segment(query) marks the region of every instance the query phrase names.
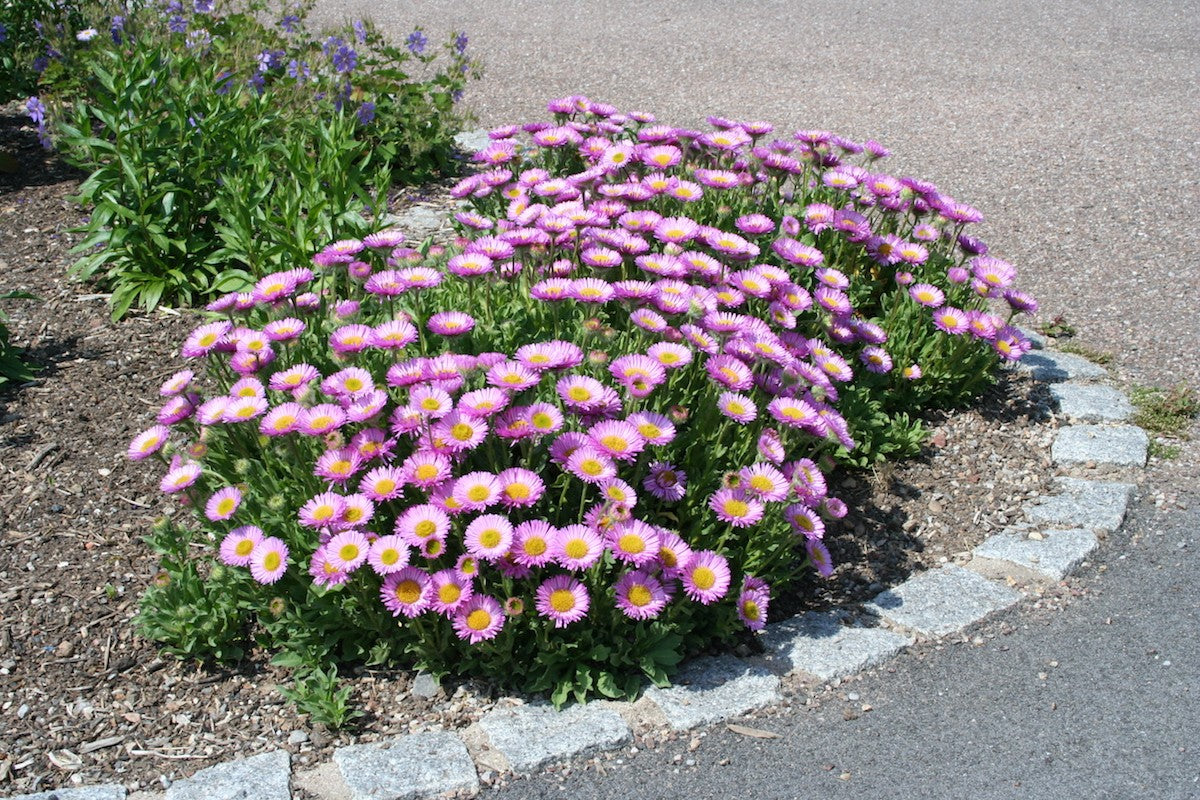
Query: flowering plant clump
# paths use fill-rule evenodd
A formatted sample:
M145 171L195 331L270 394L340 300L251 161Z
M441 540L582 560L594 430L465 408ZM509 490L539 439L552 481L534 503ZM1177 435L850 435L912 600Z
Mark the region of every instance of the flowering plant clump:
M119 319L135 304L151 311L158 303L197 304L252 283L258 277L305 258L329 240L368 233L365 219L380 214L393 179L422 180L451 169L454 137L464 118L456 105L477 67L467 56L467 36L459 34L435 50L424 37L401 47L388 42L368 21L357 21L319 33L306 23L309 4L255 0L158 0L144 4L86 3L89 24L46 66L41 96L28 98L25 106L43 141L92 174L80 187L79 201L94 208L84 225L73 275L84 279L100 274L112 292L113 316Z
M886 152L811 130L764 144L770 125L716 120L707 134L654 124L654 119L576 97L551 102L554 123L499 130L476 159L488 167L454 189L474 206L456 215L465 235L457 251L414 250L391 230L328 245L306 266L275 273L209 307L220 317L193 330L180 352L197 364L166 381L158 423L132 441L130 458L163 460L162 488L198 511L200 533L163 523L151 538L164 557L164 576L142 603L142 628L184 653L235 655L250 632L289 663L317 668L332 659L408 659L437 672L498 676L554 699L636 695L644 677L660 683L686 653L766 622L772 597L800 570L833 571L824 531L847 507L829 492L826 471L895 415L891 395L947 399L978 366L1018 357L1027 345L1008 320L983 309L990 298L1028 309L1033 302L1011 289L1012 269L962 232L978 214L923 182L873 173L842 160L858 150L880 159ZM854 418L847 409L882 414L886 421Z

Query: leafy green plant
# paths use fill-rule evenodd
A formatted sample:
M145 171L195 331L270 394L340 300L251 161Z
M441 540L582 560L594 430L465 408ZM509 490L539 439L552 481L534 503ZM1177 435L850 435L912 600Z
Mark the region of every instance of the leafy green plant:
M369 23L355 23L333 33L317 35L304 24L308 6L274 8L253 0L246 3L220 3L134 7L121 16L120 35L89 39L89 46L72 53L78 84L62 84L46 100L31 99L30 112L45 129L44 116L53 121L54 142L72 162L92 173L81 187L77 201L93 207L72 273L80 279L98 277L112 289L112 313L118 319L135 306L149 311L161 302L195 304L230 290L249 286L256 277L307 257L321 242L363 234L367 218L382 212L392 178L419 179L449 167L453 136L463 121L454 104L476 66L466 58L465 36L447 43L445 57L389 45ZM401 69L411 62L419 68L417 76Z
M1154 434L1183 438L1187 438L1188 428L1200 413L1200 397L1192 387L1186 384L1181 383L1168 388L1139 386L1132 389L1130 393L1130 400L1137 410L1133 420L1135 424Z
M0 310L0 389L10 382L23 382L33 380L35 375L30 367L23 358L22 350L11 343L9 330L6 324L7 318L4 313ZM23 299L38 299L33 295L26 292L10 291L0 295L0 300Z
M292 687L281 687L280 692L303 712L309 714L313 722L323 724L331 728L341 728L349 722L362 716L362 712L351 706L351 686L339 686L337 666L330 666L326 668L314 667L300 670L294 675ZM301 665L284 662L285 667Z

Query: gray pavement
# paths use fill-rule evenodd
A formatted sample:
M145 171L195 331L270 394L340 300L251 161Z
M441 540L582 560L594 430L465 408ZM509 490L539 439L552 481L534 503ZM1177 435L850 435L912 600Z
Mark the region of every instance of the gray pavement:
M327 19L366 13L399 38L420 23L433 37L465 28L488 76L471 87L468 103L484 126L542 119L548 98L578 92L678 124L699 125L707 114L773 121L781 131L819 126L856 139L877 138L896 152L889 169L930 179L988 215L980 235L1021 270L1022 285L1041 298L1045 317L1064 313L1089 348L1110 353L1118 381L1157 384L1196 380L1200 372L1200 152L1200 5L1194 2L846 2L525 2L521 1L380 3L363 0L320 0L318 13ZM853 683L858 700L840 700L835 689L816 707L793 705L752 724L781 733L779 740L748 739L714 726L694 753L683 743L604 761L604 773L576 765L569 776L554 768L484 797L914 797L1051 798L1200 797L1200 702L1196 546L1200 447L1192 442L1174 463L1151 462L1132 520L1103 543L1073 585L1081 595L1064 610L1019 603L971 632L984 643L920 647Z

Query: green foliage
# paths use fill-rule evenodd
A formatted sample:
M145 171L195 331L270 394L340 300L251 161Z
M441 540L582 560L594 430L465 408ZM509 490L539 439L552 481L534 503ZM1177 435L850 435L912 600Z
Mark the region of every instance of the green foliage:
M1138 386L1130 391L1130 400L1137 409L1133 422L1151 433L1187 439L1187 430L1200 413L1200 397L1192 387L1186 384L1181 383L1168 388Z
M1057 315L1051 319L1035 326L1035 330L1042 335L1057 338L1069 338L1074 336L1077 332L1075 326L1070 323L1063 315Z
M23 359L22 351L10 342L10 332L6 324L8 318L0 310L0 389L4 388L9 382L24 382L33 380L34 374L31 368ZM23 299L38 299L27 292L10 291L0 295L0 300Z
M339 686L337 667L331 665L326 668L314 667L298 670L294 677L292 687L279 690L303 712L309 714L313 722L323 724L332 728L340 728L352 720L362 716L362 712L352 707L350 702L351 686Z
M151 310L160 303L195 305L223 292L244 289L264 273L305 261L319 243L363 234L367 218L385 208L391 179L419 180L449 169L453 137L463 121L453 106L475 66L451 42L445 60L431 54L418 56L388 44L368 23L319 36L305 25L306 8L274 8L255 1L219 4L212 14L171 15L155 5L127 10L119 37L98 36L72 53L72 81L47 79L55 142L70 161L91 172L76 200L93 207L72 273L82 279L97 277L111 289L114 320L136 307ZM286 29L275 22L290 13ZM420 74L405 72L412 61Z
M53 62L47 55L48 51L68 54L75 44L74 33L86 27L83 4L74 0L6 0L0 7L0 26L3 30L0 40L0 103L36 94L40 78Z
M1105 367L1113 362L1113 355L1108 352L1095 349L1082 344L1071 342L1062 342L1056 348L1062 352L1078 355L1094 363Z

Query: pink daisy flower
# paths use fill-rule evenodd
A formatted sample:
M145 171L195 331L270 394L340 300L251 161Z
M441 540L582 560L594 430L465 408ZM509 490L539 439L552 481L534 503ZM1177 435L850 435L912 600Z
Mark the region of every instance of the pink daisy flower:
M637 431L636 426L630 422L617 420L608 420L596 424L588 430L588 436L595 447L609 457L622 461L633 461L645 446L645 442Z
M164 476L160 483L160 490L167 494L174 494L180 492L196 483L200 476L202 471L200 464L193 462L188 462L172 469Z
M433 611L444 614L452 614L464 605L473 595L473 585L470 579L460 575L454 568L447 568L434 573L430 576L432 604Z
M273 584L281 578L287 567L289 552L287 545L280 539L276 537L265 537L256 544L250 556L249 564L252 576L258 583L266 585Z
M444 311L433 314L428 320L425 326L433 333L444 336L456 336L470 332L475 326L475 319L466 313L455 311Z
M176 373L166 380L161 386L159 392L162 397L172 397L182 394L191 384L194 378L194 372L191 370L183 370Z
M431 604L433 595L432 583L428 574L418 567L406 566L398 571L387 575L383 580L380 590L381 599L386 608L395 616L416 617L425 611Z
M306 527L315 528L331 527L337 524L342 520L346 505L345 498L332 492L326 492L314 496L303 505L298 513L299 522Z
M760 462L744 468L739 471L739 476L746 493L765 502L778 502L783 500L787 497L790 486L788 480L781 471L771 464Z
M500 503L509 508L529 507L537 503L545 492L545 484L537 474L527 469L515 467L503 471L497 475L496 479L500 486Z
M513 541L513 527L509 519L499 514L484 514L474 519L467 527L464 533L464 541L467 551L478 558L488 561L494 561L505 555L509 550Z
M535 592L535 607L539 613L553 621L556 628L564 627L585 617L590 607L590 599L586 589L581 582L569 575L556 575L541 584Z
M732 356L723 354L711 357L705 363L705 369L714 382L729 389L741 391L750 389L753 384L753 378L750 368L738 359Z
M230 519L240 506L242 499L242 492L237 487L225 487L212 495L207 502L205 508L205 516L211 521L222 521Z
M891 358L887 351L880 347L876 346L867 346L862 352L859 357L868 371L879 374L885 374L892 369L893 363Z
M391 534L374 539L370 544L367 560L372 569L379 575L387 575L398 571L408 565L410 557L410 551L403 538L395 534Z
M181 348L181 355L186 358L196 358L205 356L225 341L225 337L233 327L231 323L224 321L203 324L189 334Z
M669 578L676 577L681 574L683 569L692 558L693 552L686 542L678 534L673 531L661 529L659 542L658 561L664 577Z
M662 445L670 443L676 436L676 428L669 418L656 412L642 411L629 416L627 420L635 426L639 435L650 445Z
M459 398L457 409L467 415L478 418L486 418L504 409L509 404L509 395L500 389L492 386L467 392Z
M316 368L306 363L301 363L276 373L270 377L268 384L269 388L275 391L285 391L296 392L302 390L315 380L320 379L320 374Z
M505 624L505 617L500 603L490 597L483 595L472 595L458 610L452 620L452 626L457 636L473 644L494 638Z
M317 586L327 588L347 583L350 579L350 574L337 568L330 560L328 550L325 546L321 546L313 554L310 560L308 572Z
M127 452L128 458L133 461L140 461L160 451L168 438L170 431L165 425L155 425L135 437L129 446Z
M564 421L561 411L556 407L547 403L536 403L526 408L525 415L531 430L538 435L544 435L556 432L562 428Z
M814 539L805 539L805 546L810 564L813 566L822 577L828 577L832 575L834 570L832 560L828 549L820 540Z
M937 329L949 334L956 335L964 333L968 327L968 318L966 312L950 306L943 306L933 313L934 324Z
M518 564L529 567L541 567L553 559L553 544L558 534L557 529L541 519L523 522L514 528L512 551L514 558Z
M621 480L613 478L600 484L601 492L607 501L623 508L631 509L637 504L637 496L632 486Z
M410 545L419 547L426 540L432 538L443 538L448 534L451 524L449 515L444 511L431 504L422 504L406 508L396 520L393 532Z
M417 451L408 457L400 466L405 476L405 483L410 483L424 489L431 487L447 479L450 475L452 466L450 460L442 454L426 451Z
M712 551L704 550L694 552L692 557L683 569L682 578L684 592L692 599L705 605L715 602L725 595L730 585L731 575L727 560L722 556Z
M940 307L945 301L945 295L938 287L925 283L911 285L908 291L910 296L917 302L922 305L932 308Z
M259 432L266 436L280 436L300 429L307 410L298 403L285 403L268 411L259 423Z
M614 592L617 606L627 617L637 620L654 619L665 607L668 601L668 596L661 582L647 571L638 569L626 573L620 577L614 586Z
M374 503L363 494L352 494L345 497L345 504L340 525L345 526L362 526L374 516Z
M753 421L757 415L757 408L752 399L747 395L730 392L723 392L718 399L718 409L722 415L743 424Z
M329 562L336 568L347 573L352 572L367 560L370 546L365 536L359 530L348 530L336 534L326 543L325 548Z
M359 490L374 502L381 502L398 498L403 494L404 474L400 468L389 466L381 466L371 470L364 475L359 484Z
M219 557L221 562L229 566L249 566L252 553L257 545L263 540L264 534L258 526L249 525L236 528L223 538L219 550Z
M766 625L770 597L768 589L761 587L744 585L737 601L737 609L738 617L749 630L755 631L762 630Z
M821 539L825 532L825 524L818 513L808 506L801 504L791 504L785 510L784 515L796 533L803 536L807 539Z
M467 474L457 479L453 484L452 495L455 501L463 508L469 510L481 510L486 508L499 500L500 490L500 485L495 475L491 473L482 471L475 471Z
M517 360L506 360L491 367L486 374L486 380L491 386L514 392L518 392L535 385L539 382L539 374Z
M660 539L657 529L639 520L631 519L626 522L613 526L607 534L607 543L615 559L637 566L643 566L659 556Z
M581 571L590 567L600 559L604 550L603 542L598 534L585 525L573 524L560 529L552 544L553 559L561 566L572 571Z
M302 431L306 434L312 436L321 436L343 426L347 420L345 411L339 406L332 404L319 404L307 410L302 423Z
M763 517L765 510L762 502L746 492L740 489L723 488L718 490L710 497L709 505L720 520L727 523L736 528L749 527L758 523Z
M617 470L615 465L608 455L591 445L587 444L576 449L567 459L566 468L574 475L587 483L598 484L616 476Z

